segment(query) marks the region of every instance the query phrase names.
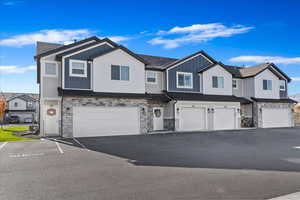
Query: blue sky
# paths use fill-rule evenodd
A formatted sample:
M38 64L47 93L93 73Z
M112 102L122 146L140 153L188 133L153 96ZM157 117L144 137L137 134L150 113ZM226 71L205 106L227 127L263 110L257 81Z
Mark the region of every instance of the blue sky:
M0 0L0 89L4 91L21 92L37 92L35 64L33 57L35 53L35 40L41 40L52 42L64 43L75 39L79 39L94 35L101 37L109 37L115 41L124 45L136 53L173 57L180 58L201 50L205 51L217 60L227 64L236 65L253 65L263 62L274 62L294 80L289 86L289 94L300 93L300 22L299 17L300 1L294 0L270 1L266 0L262 1L212 0L193 1L159 0L120 1L72 0L42 0Z

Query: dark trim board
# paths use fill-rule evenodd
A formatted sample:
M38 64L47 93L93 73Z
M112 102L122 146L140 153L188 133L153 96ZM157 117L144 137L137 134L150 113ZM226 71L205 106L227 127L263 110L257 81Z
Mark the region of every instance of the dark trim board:
M168 96L175 100L188 101L202 101L221 102L235 102L246 103L250 103L252 102L247 99L243 98L234 96L220 95L206 95L199 93L193 93L175 92L165 92Z
M74 97L78 96L81 97L94 97L113 98L121 98L138 99L155 100L159 100L165 102L169 102L171 99L164 94L160 94L136 93L109 93L99 92L95 92L88 90L70 90L66 89L58 88L58 95L64 97Z
M251 99L256 102L260 102L264 103L262 102L269 103L295 103L296 105L297 101L294 100L289 98L279 99L270 99L260 98L256 98L252 97Z
M5 110L5 113L9 113L18 112L36 112L36 110Z

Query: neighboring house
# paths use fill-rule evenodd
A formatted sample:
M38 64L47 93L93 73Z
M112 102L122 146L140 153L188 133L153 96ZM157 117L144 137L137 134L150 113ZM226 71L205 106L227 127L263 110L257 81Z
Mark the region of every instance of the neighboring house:
M264 127L293 126L291 111L293 101L287 98L287 83L291 80L273 64L268 64L252 68L241 68L228 66L216 61L204 52L200 51L182 59L178 59L136 54L126 48L106 39L92 37L69 45L60 45L38 42L36 59L37 65L37 78L40 88L40 131L42 136L59 135L66 137L78 137L137 134L163 130L187 131L237 129L241 127L241 121L251 121L248 125L252 125L252 117L256 127ZM284 123L273 117L279 114L283 119ZM283 88L283 83L285 83L285 92Z
M297 94L290 97L291 98L298 102L294 107L293 109L294 109L295 122L297 126L300 126L300 94Z
M39 104L37 99L32 97L32 94L31 96L29 95L24 94L20 95L16 95L8 99L7 100L7 108L5 112L6 112L6 118L10 118L12 116L18 116L20 123L29 122L37 122L38 120L38 113ZM5 95L8 96L10 95Z

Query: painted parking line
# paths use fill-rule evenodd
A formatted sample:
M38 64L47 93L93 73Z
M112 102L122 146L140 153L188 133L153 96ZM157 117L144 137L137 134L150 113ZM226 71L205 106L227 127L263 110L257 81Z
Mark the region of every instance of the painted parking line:
M75 138L73 138L74 141L80 145L80 146L88 151L89 151L91 150L87 149L85 145L81 143Z
M296 192L298 193L294 193L278 197L270 199L268 200L299 200L300 198L300 192Z
M58 142L55 142L56 145L59 152L62 154L64 153Z
M300 149L300 146L295 146L292 148L296 149Z
M3 147L9 142L4 142L4 143L0 145L0 150L4 148Z
M8 156L11 158L19 158L34 157L46 155L43 153L35 153L29 154L23 153L25 154L13 154Z

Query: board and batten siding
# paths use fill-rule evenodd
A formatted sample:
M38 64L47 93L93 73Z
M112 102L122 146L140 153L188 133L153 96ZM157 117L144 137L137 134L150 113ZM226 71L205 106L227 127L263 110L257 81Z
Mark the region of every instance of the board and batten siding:
M92 48L73 55L68 57L64 58L64 64L65 68L64 72L65 74L64 82L65 82L64 86L65 88L78 89L91 89L91 63L87 62L87 77L78 77L70 76L69 73L70 64L70 60L80 60L87 61L88 58L95 55L100 54L112 48L112 47L106 44L103 44L103 45Z
M187 92L185 91L196 92L200 92L200 80L198 72L202 69L203 69L212 64L212 63L205 58L201 55L199 55L189 60L174 67L172 67L165 72L168 73L168 91L180 91ZM176 73L179 72L188 72L193 73L193 88L189 89L190 88L177 88L177 77Z

